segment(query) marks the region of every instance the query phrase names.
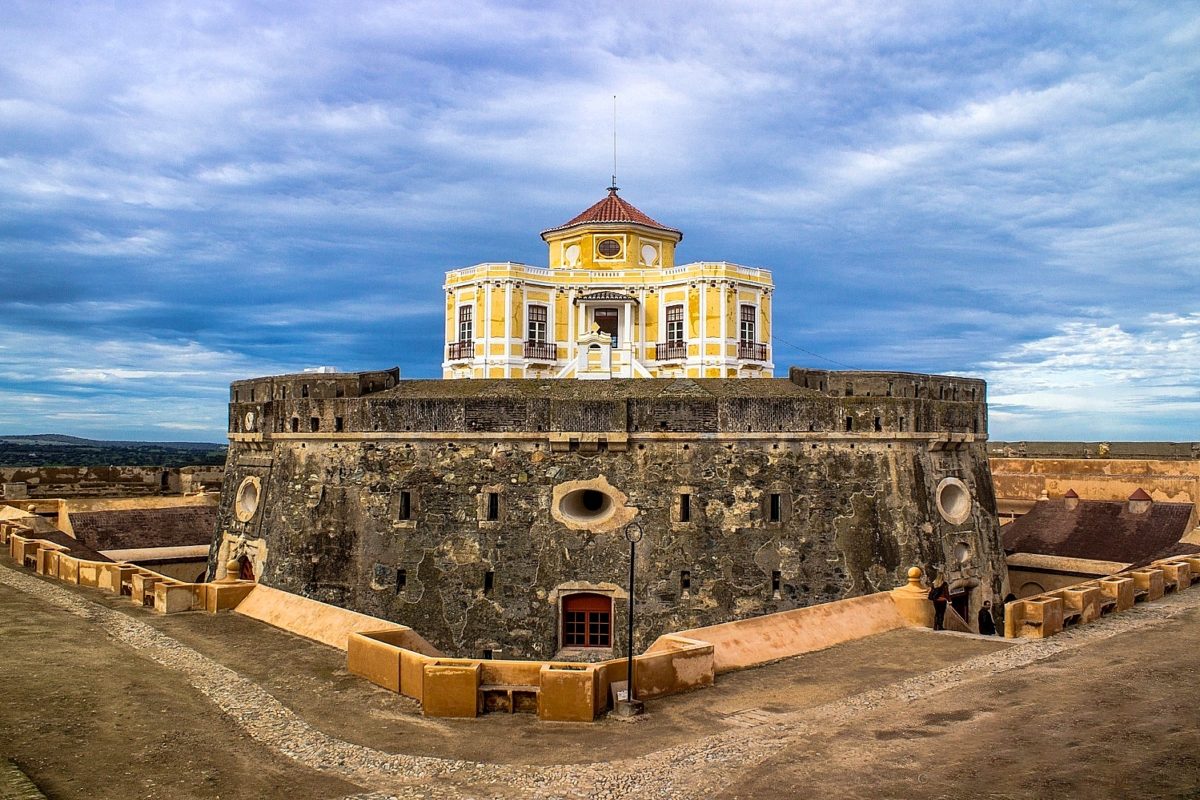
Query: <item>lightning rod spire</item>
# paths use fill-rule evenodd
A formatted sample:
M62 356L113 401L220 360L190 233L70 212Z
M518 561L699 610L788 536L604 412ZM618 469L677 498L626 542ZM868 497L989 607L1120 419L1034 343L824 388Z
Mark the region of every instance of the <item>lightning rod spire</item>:
M610 188L615 191L617 188L616 176L617 170L617 96L613 95L613 167L612 178Z

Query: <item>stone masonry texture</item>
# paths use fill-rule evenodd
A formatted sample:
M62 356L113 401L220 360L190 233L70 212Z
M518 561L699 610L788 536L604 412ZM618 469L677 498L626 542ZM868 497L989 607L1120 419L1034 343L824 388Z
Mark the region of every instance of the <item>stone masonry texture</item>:
M395 371L283 376L236 382L231 389L229 453L209 573L220 574L225 559L255 552L258 578L267 585L411 626L450 656L579 659L624 653L629 546L618 530L599 532L565 525L551 509L554 487L572 481L600 482L622 494L646 533L637 550L635 649L645 649L658 635L894 588L911 565L942 573L968 596L971 619L983 600L1004 596L1006 576L987 459L985 384L971 379L901 373L792 370L789 379L723 379L399 381ZM561 601L574 592L598 593L613 600L611 653L562 649ZM936 499L947 478L965 487L969 500L942 514ZM251 477L258 480L257 500L237 510L241 491Z

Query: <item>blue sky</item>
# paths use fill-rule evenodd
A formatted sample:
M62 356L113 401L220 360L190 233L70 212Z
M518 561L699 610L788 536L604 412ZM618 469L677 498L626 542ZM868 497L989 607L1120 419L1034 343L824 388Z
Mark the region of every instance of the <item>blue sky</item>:
M1193 4L949 3L518 3L30 3L0 2L0 433L60 432L104 438L221 440L229 380L320 365L349 369L399 367L407 378L440 375L442 275L447 269L493 259L546 263L539 230L561 223L602 197L611 171L612 95L618 96L622 196L658 220L685 231L680 260L726 260L773 269L777 284L775 358L780 375L792 364L968 374L989 380L993 439L1200 439L1200 11Z

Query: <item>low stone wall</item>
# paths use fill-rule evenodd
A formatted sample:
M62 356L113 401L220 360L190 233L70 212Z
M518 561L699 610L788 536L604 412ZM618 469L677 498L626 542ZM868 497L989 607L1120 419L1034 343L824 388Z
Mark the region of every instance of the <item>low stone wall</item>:
M910 625L898 610L890 591L711 626L683 631L673 635L711 643L714 648L714 669L718 674L774 661Z
M1047 638L1072 625L1085 624L1107 614L1126 610L1138 602L1152 602L1171 592L1183 590L1200 578L1200 556L1183 556L1159 560L1146 567L1126 570L1113 575L1085 581L1011 602L1005 605L1005 637L1010 638Z
M406 645L416 633L404 628L351 633L347 647L349 671L383 687L422 702L425 715L473 716L486 710L519 710L522 702L534 703L542 720L591 720L608 708L610 685L628 679L628 660L618 659L595 664L444 658L411 650ZM754 666L902 627L921 625L926 614L901 609L896 597L888 592L666 635L634 659L636 698L646 700L712 685L718 673Z
M271 625L342 650L347 650L347 639L353 631L400 629L405 627L259 584L250 593L235 609L239 613Z
M236 607L255 587L255 583L247 581L230 581L219 583L193 583L179 580L128 562L96 561L71 555L70 547L40 538L18 519L0 522L0 546L6 546L10 557L14 562L33 569L39 574L69 583L127 596L136 604L152 607L160 613L176 613L184 611L203 610L212 613Z
M590 721L609 707L609 687L613 682L627 680L627 661L622 659L599 663L516 661L477 659L454 659L410 649L412 645L432 648L412 630L404 628L350 633L347 650L348 671L383 687L421 702L426 716L473 716L486 711L536 711L541 719L559 721ZM644 700L713 684L712 644L670 635L654 651L634 657L637 698Z
M77 467L0 467L0 483L5 487L4 498L10 500L49 498L92 498L148 496L157 496L173 494L190 494L205 490L217 490L221 484L224 468L220 466L201 467L113 466L81 466Z

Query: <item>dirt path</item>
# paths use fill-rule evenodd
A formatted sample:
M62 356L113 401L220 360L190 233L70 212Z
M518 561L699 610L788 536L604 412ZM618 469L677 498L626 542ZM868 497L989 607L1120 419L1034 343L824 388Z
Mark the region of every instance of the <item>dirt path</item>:
M570 725L493 715L475 721L424 720L412 704L344 674L342 654L231 615L158 617L96 593L55 584L3 564L0 568L4 687L27 709L11 725L7 711L0 718L0 733L30 777L64 775L54 797L131 797L120 784L158 787L131 758L141 738L161 736L166 754L153 762L172 778L171 797L263 796L242 772L272 777L274 787L297 785L296 797L619 797L776 796L791 785L828 797L962 795L987 787L1020 786L1026 763L1040 764L1040 780L1057 774L1052 764L1071 757L1069 741L1043 750L1038 709L1057 707L1057 729L1077 731L1068 738L1128 769L1185 744L1195 751L1194 730L1177 720L1141 730L1145 758L1131 762L1106 752L1114 740L1093 741L1085 731L1135 726L1150 702L1157 717L1186 681L1178 674L1199 642L1200 588L1040 643L1015 645L918 631L896 632L720 679L715 689L654 702L644 721ZM28 633L62 631L45 644L36 640L9 659L9 620L27 619ZM152 714L164 694L186 706L166 716L190 721L163 731ZM113 696L110 710L85 731L72 729L72 717ZM1147 674L1145 641L1154 643L1154 690L1137 696L1135 676ZM1061 785L1080 798L1089 766ZM54 689L60 708L43 716L39 694ZM105 776L114 793L83 791L106 781L82 779L80 773ZM73 762L61 748L67 741L83 741ZM1182 790L1196 774L1186 770L1169 785ZM134 764L123 776L113 773L112 763ZM1137 702L1100 704L1107 695ZM30 736L40 724L46 736Z

